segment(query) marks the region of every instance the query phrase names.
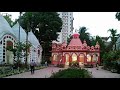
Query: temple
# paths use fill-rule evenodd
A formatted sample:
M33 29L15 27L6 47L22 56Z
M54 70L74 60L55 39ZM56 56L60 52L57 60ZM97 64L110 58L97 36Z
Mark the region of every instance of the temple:
M26 33L25 31L19 24L19 23L16 24L11 28L9 24L6 20L1 14L0 16L0 64L4 63L9 64L14 64L14 59L15 61L16 59L17 61L17 57L15 57L15 60L14 58L14 56L13 52L6 49L6 47L11 46L14 48L15 44L15 43L19 42L19 26L20 26L20 42L25 43L26 43ZM35 35L34 35L32 31L31 30L28 34L28 43L32 44L31 45L31 47L29 49L27 59L27 63L29 64L31 60L33 60L38 64L40 64L42 59L42 48L38 40ZM21 62L24 63L25 63L26 56L22 56L24 57L20 57ZM27 52L23 51L22 50L22 54L24 54Z
M64 64L64 66L70 66L68 65L72 62L78 62L79 66L82 65L95 65L95 64L97 61L100 65L100 47L97 41L95 46L91 46L91 47L87 45L86 41L84 39L84 42L82 43L79 37L79 34L78 33L74 33L72 36L72 38L69 44L68 45L64 42L65 43L57 43L53 41L52 44L52 63L53 65L57 65Z

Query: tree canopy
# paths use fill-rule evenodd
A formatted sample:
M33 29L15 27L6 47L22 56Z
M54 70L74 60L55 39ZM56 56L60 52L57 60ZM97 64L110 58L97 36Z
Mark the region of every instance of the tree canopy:
M12 28L13 25L13 22L11 18L11 15L9 14L5 14L7 15L3 15L3 16Z
M91 46L90 35L91 34L87 32L87 28L83 26L84 27L80 27L79 30L80 38L83 44L84 39L85 41L86 39L87 44L90 46Z
M43 51L45 51L44 54L45 52L49 53L50 49L49 49L51 45L51 43L53 40L57 40L58 35L57 32L60 32L62 28L62 21L58 14L55 12L28 12L24 13L20 18L20 22L19 20L21 27L22 25L23 29L25 29L27 33L32 30L32 31L35 35L39 41L43 48Z
M111 40L111 45L110 43L109 48L113 48L113 45L115 45L115 48L114 48L116 51L116 42L119 36L119 34L117 34L117 30L111 29L107 30L110 32L110 36L109 37Z

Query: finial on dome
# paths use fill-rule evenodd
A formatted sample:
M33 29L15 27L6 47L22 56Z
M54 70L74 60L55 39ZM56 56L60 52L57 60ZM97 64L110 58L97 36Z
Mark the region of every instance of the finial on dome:
M86 43L86 40L84 40L84 43Z
M96 45L99 45L98 41L97 40Z
M77 29L75 29L75 33L77 33Z

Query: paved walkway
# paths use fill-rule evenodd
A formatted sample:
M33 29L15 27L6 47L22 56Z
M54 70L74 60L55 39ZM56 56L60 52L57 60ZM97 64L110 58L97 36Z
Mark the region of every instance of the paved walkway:
M31 72L27 72L19 74L6 77L7 78L49 78L51 76L52 72L56 72L60 70L60 69L64 69L63 68L53 67L50 67L42 69L38 70L35 70L35 73L31 75Z
M100 70L96 70L96 68L87 68L87 70L91 72L93 76L93 78L120 78L120 74L109 72L111 71L104 70L100 68L98 69Z
M64 69L63 68L53 67L47 67L49 68L45 68L40 70L36 70L35 73L36 74L31 75L31 73L30 72L26 72L21 74L11 76L5 77L8 78L49 78L50 77L52 72L56 72L60 70L60 69ZM109 72L111 71L104 70L102 69L96 70L96 68L85 68L89 71L92 72L93 78L120 78L120 74L114 73Z

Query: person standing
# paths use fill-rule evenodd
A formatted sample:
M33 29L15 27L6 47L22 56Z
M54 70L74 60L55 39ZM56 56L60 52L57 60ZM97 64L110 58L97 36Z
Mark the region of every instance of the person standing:
M47 62L46 60L45 65L47 68Z
M96 66L96 70L100 69L99 68L99 65L97 61Z
M31 74L34 74L35 66L35 62L32 60L30 64Z

